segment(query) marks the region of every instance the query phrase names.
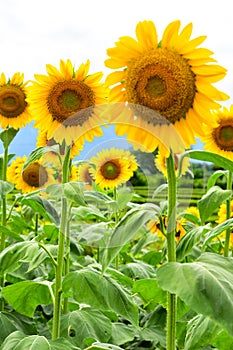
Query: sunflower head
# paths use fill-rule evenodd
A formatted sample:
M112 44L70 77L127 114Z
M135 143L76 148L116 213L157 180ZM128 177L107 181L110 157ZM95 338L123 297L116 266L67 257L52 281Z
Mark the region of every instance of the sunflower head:
M117 133L129 134L136 142L142 131L146 144L152 142L155 147L160 147L160 143L153 140L153 136L149 135L147 128L148 124L155 126L163 125L166 130L168 125L172 124L180 135L186 148L190 148L190 144L195 143L194 135L199 136L202 123L210 119L210 109L221 107L216 101L221 101L230 98L211 85L224 77L227 69L212 63L216 61L210 56L214 53L207 49L198 47L207 37L201 36L194 39L190 39L192 32L192 23L180 30L180 21L175 21L169 24L163 34L161 40L158 40L157 31L153 22L149 21L138 22L136 29L136 38L124 36L116 42L114 47L107 50L108 58L105 62L107 67L116 70L107 76L106 83L110 88L109 102L127 102L131 107L133 116L130 122L133 126L138 128L138 133L130 131L130 126L126 127L124 118L117 129ZM155 113L142 113L144 107L151 109ZM164 138L170 139L170 134L163 132ZM174 145L167 141L169 148ZM158 116L162 116L166 122L162 121Z
M90 189L92 188L92 184L94 180L90 170L91 170L92 166L89 164L80 164L77 169L77 173L78 181L85 182L86 186L85 185L86 189Z
M126 182L133 176L133 172L137 169L137 162L133 155L132 155L127 151L112 148L100 151L96 156L91 158L90 161L95 164L95 168L90 168L90 172L96 183L99 187L103 189L108 188L115 188Z
M15 184L16 189L20 190L24 193L28 193L40 189L44 188L50 184L54 182L53 173L52 169L47 167L46 165L39 161L32 162L24 171L23 168L24 164L28 158L25 156L22 158L18 157L12 161L11 165L8 167L7 172L8 180Z
M205 150L211 151L219 154L229 159L233 160L233 105L232 104L228 110L225 106L218 110L212 111L212 115L213 125L205 125L203 129L204 135L200 138L204 143Z
M29 106L27 101L28 88L27 86L28 82L24 82L24 75L19 73L15 73L11 78L7 80L5 75L3 72L0 77L0 125L2 128L13 127L14 129L18 129L25 126L26 124L32 120L32 115L29 111Z
M39 128L42 132L47 132L48 139L52 139L61 144L64 139L68 145L80 139L86 139L90 142L96 136L102 134L100 130L101 121L97 112L97 106L106 102L107 90L101 81L103 74L102 72L92 74L88 74L90 63L89 61L82 65L76 70L70 60L64 61L60 59L60 69L48 64L47 67L47 75L35 75L35 80L30 88L28 99L32 105L36 120L35 126Z
M159 151L155 158L154 162L157 169L164 174L165 177L167 177L167 174L166 157L160 152ZM189 160L186 156L183 160L181 169L180 176L185 175L185 173L188 171L190 164ZM177 176L178 174L180 159L180 154L174 154L174 162L176 174Z

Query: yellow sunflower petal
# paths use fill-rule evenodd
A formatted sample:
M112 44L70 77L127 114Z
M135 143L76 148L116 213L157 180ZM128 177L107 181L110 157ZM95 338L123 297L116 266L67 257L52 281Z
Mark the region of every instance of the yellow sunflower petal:
M152 47L157 47L158 43L157 31L156 30L154 23L151 21L142 21L144 22L139 22L136 27L136 35L139 42L142 47L142 48L146 50L151 48Z

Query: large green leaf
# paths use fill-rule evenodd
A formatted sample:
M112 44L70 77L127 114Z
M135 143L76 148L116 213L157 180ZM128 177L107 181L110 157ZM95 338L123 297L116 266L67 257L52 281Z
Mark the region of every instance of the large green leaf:
M107 275L103 275L99 272L89 267L81 270L69 273L64 279L63 286L64 293L68 293L72 289L74 299L80 303L88 304L93 307L103 311L111 310L128 320L134 324L138 324L138 309L136 304L126 290L116 281Z
M4 249L0 254L0 275L7 273L12 272L16 270L20 267L23 262L28 262L30 266L30 269L35 268L43 261L48 257L47 253L39 246L38 242L32 241L26 242L19 242L11 245Z
M233 171L233 162L230 160L218 154L206 151L190 150L191 151L186 151L182 156L180 160L184 157L186 156L191 158L194 159L210 162L214 163L214 164L227 170ZM180 164L180 168L182 165L183 164Z
M84 183L80 182L69 182L64 184L63 183L63 188L65 197L70 201L74 203L74 204L81 205L85 206L86 204L84 196Z
M143 300L144 306L145 307L149 308L150 310L154 310L157 304L161 304L162 306L166 307L167 301L167 294L158 284L157 280L153 278L149 279L146 279L138 280L134 282L133 291L132 289L133 292L138 294L139 297Z
M59 145L54 145L52 146L43 146L39 147L32 151L30 155L28 157L23 167L23 171L32 163L38 160L45 154L49 152L52 152L57 154L58 156L59 154Z
M185 346L184 350L198 350L202 348L200 347L210 344L212 339L214 335L219 329L219 325L215 322L209 318L202 315L197 315L192 319L188 322L187 329L187 331L185 341Z
M126 325L122 323L112 323L112 335L110 339L110 342L116 345L122 345L131 341L135 338L135 331L131 325Z
M3 340L10 334L17 330L18 328L14 321L11 319L9 319L7 313L0 312L0 330L1 328L0 337L0 344L2 344Z
M128 212L120 221L113 232L107 247L104 253L103 260L103 270L105 271L106 269L117 255L125 244L131 240L135 234L139 232L140 228L148 222L152 218L156 219L156 214L159 210L157 206L152 204L143 204L137 207L128 211Z
M2 295L13 308L20 313L29 317L33 316L37 306L43 304L47 305L52 303L52 299L50 293L49 282L22 281L5 287L2 290Z
M233 335L232 313L228 311L233 309L233 259L224 257L213 253L204 253L195 262L189 263L181 263L175 262L165 264L158 269L157 274L158 281L161 288L177 295L196 312L211 318L225 327L229 334Z
M94 343L89 347L84 350L123 350L123 348L121 348L115 345L104 343L94 342L96 343Z
M3 143L4 147L4 148L8 148L11 142L12 142L19 130L20 129L15 129L11 127L9 128L3 129L0 133L0 138Z
M217 186L212 186L207 192L198 202L197 206L199 210L202 223L205 223L208 218L212 215L215 210L218 209L221 204L232 196L232 191L230 190L224 190Z
M110 339L112 330L112 324L109 318L99 311L88 307L86 307L79 310L74 311L62 316L61 321L61 336L65 338L69 337L72 341L72 343L82 348L84 348L86 344L85 339L91 338L95 341L106 342Z
M63 338L59 338L55 340L49 340L47 339L43 336L36 335L32 335L28 336L23 333L19 331L15 331L7 337L1 347L1 350L58 350L62 349L63 350L81 350L67 340Z
M1 180L0 181L0 194L1 196L5 196L6 194L10 192L14 189L14 185L13 183Z
M22 202L21 200L22 205L26 205L33 209L35 213L39 213L42 216L49 221L51 221L58 225L60 220L59 214L57 212L55 208L51 203L51 202L44 198L40 196L29 196L31 197L26 197L22 198Z

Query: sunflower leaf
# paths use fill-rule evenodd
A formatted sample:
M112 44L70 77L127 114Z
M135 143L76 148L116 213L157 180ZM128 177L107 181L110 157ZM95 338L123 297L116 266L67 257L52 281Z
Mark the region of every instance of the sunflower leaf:
M9 147L10 143L12 142L19 130L18 128L17 130L13 128L7 128L0 132L0 138L2 141L5 149Z
M31 152L23 166L23 171L31 164L38 160L45 154L49 152L53 152L57 154L58 155L60 155L59 150L59 145L55 145L51 146L42 146L37 148Z

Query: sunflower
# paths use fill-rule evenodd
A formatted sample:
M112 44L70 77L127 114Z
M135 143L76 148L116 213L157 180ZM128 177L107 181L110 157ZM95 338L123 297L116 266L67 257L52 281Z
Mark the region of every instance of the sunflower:
M162 219L157 221L153 220L154 219L149 220L147 224L146 225L146 229L152 234L156 234L160 239L165 240L165 235L167 234L162 232L165 231L166 231L167 223L167 217L163 216ZM175 235L176 241L177 242L185 235L186 231L183 226L182 223L182 221L177 220L176 223L176 231ZM164 228L161 228L161 221L162 220Z
M133 172L137 169L137 162L135 157L128 151L111 148L112 149L105 149L100 152L95 156L90 159L90 163L91 162L95 164L96 168L93 167L89 170L96 183L101 189L110 188L115 188L126 182L133 176Z
M218 219L215 221L219 224L225 222L227 218L226 203L222 203L220 207L217 216L218 214ZM233 218L233 200L231 200L230 205L230 218ZM233 249L233 232L231 232L230 239L230 249ZM223 231L218 237L221 239L225 239L225 237L226 231Z
M29 110L29 105L26 100L28 92L28 88L27 86L28 82L24 82L24 75L17 72L11 78L7 80L5 74L1 72L0 79L0 126L3 128L11 127L17 130L18 129L25 126L29 122L32 120L32 116Z
M160 147L161 143L166 146L164 152L172 147L174 153L181 153L184 148L189 148L195 141L194 135L198 136L202 134L202 123L211 124L212 118L211 109L216 109L221 106L216 101L224 101L230 97L211 85L226 76L226 69L216 64L212 63L217 61L210 56L214 53L207 49L197 47L207 38L203 36L190 40L192 32L192 22L180 30L180 21L176 20L167 26L159 42L156 29L152 21L139 22L136 27L136 39L128 36L120 37L113 48L107 49L108 59L104 62L107 67L116 70L107 76L106 85L110 87L109 102L126 103L130 105L131 113L122 113L116 128L117 135L127 135L127 139L140 143L151 151L150 143L154 147Z
M222 107L221 109L213 111L212 112L215 123L213 126L205 125L203 128L204 136L200 138L203 143L204 141L204 149L221 155L233 161L233 105L231 105L228 110L226 107Z
M90 169L93 167L89 164L82 164L77 167L77 173L78 181L85 182L86 184L85 188L87 189L91 189L92 188L92 184L94 181L93 177L90 171Z
M95 136L101 136L103 133L100 126L101 122L97 110L97 106L106 102L107 90L101 81L103 74L102 72L95 73L89 75L90 61L83 63L76 71L70 60L64 61L60 59L60 70L49 64L46 67L48 75L35 74L35 80L30 88L28 99L36 119L35 126L39 128L42 132L47 132L47 139L53 139L58 143L62 144L63 140L69 145L78 140L79 144L83 144L85 140L92 141Z
M36 145L37 147L46 146L52 146L57 144L59 147L59 151L62 158L64 155L65 150L64 143L62 144L57 143L53 138L49 139L48 139L47 135L47 131L43 131L39 130L38 133ZM71 151L70 153L70 157L71 159L80 154L80 150L84 149L83 148L83 144L79 144L79 142L77 141L72 143ZM47 161L49 163L58 163L58 155L54 152L47 152L43 157L43 159Z
M155 158L154 162L157 169L164 174L165 177L168 177L167 176L166 157L160 152L159 151ZM188 158L186 156L183 160L182 165L180 176L185 175L185 174L189 169L190 163ZM174 154L175 166L175 170L177 175L178 175L179 161L180 154Z
M40 161L36 161L32 163L23 171L23 167L28 157L24 156L22 158L18 157L14 160L12 162L8 167L7 172L8 180L15 184L16 189L22 191L22 193L27 193L35 191L46 187L50 184L55 182L53 175L53 172L51 168L47 167Z

